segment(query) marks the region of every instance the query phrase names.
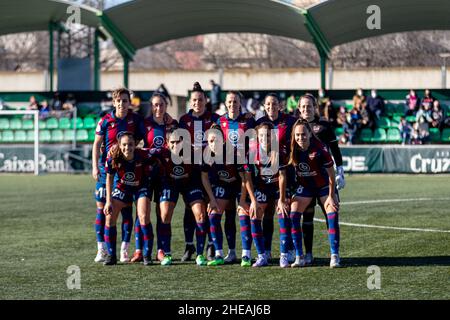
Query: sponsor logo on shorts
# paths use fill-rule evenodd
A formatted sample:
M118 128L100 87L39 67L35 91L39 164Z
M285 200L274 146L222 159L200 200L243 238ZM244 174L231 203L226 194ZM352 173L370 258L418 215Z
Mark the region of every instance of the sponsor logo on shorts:
M173 169L173 174L176 176L180 176L184 174L185 172L184 168L181 166L175 166Z

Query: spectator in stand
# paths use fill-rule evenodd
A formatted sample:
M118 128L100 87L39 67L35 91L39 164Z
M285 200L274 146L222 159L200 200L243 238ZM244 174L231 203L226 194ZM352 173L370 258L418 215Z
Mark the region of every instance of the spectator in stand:
M63 103L62 108L64 111L68 111L70 116L72 115L71 111L73 110L76 104L76 101L74 95L71 93L69 93L65 102Z
M353 97L353 104L354 108L359 102L361 105L366 102L366 97L364 95L363 90L362 88L358 88L356 91L355 95Z
M355 141L358 131L360 127L361 116L356 108L353 108L348 115L346 123L343 125L344 131L347 135L348 139L347 144L351 145L355 143Z
M61 100L58 92L55 92L53 97L51 101L50 102L50 106L53 111L61 111L62 109L62 102Z
M423 99L422 100L421 105L425 106L427 105L431 108L435 99L432 95L429 89L426 89L425 91L425 95Z
M292 115L295 111L297 107L298 102L296 97L294 93L292 93L288 98L286 104L286 110L288 114Z
M258 92L254 92L252 97L250 97L247 101L246 106L246 110L251 113L255 116L258 110L259 111L261 107L261 104L259 100L260 96Z
M39 118L43 120L43 119L47 119L51 115L52 111L50 106L49 105L47 100L44 100L42 103L41 107L39 111Z
M435 100L433 103L433 108L431 112L431 127L440 129L441 130L443 126L444 120L444 114L442 108L441 108L439 100Z
M428 142L429 136L428 126L422 126L420 125L424 123L416 122L413 126L413 130L411 136L411 143L414 144L424 144ZM422 120L420 121L423 121L423 117Z
M39 102L37 100L34 95L32 95L29 100L29 104L27 108L27 110L39 110L40 108Z
M429 134L429 125L430 125L432 121L431 114L431 108L430 106L427 102L425 105L421 106L419 110L416 115L416 122L413 126L414 131L413 134L413 141L414 139L419 142L421 143L418 144L423 144L427 142L428 142Z
M402 140L402 145L409 144L411 143L411 138L412 128L410 124L408 123L404 117L401 117L401 119L398 128L399 129Z
M420 99L417 95L415 91L416 90L411 89L409 93L406 97L405 104L405 116L414 116L418 110L420 105Z
M332 103L330 98L326 96L325 91L325 90L321 88L318 92L319 114L319 116L324 118L328 121L334 126L336 126L336 113L332 106Z
M212 110L213 114L217 109L220 108L221 100L221 88L219 84L215 83L215 81L214 80L210 80L210 84L212 88L211 90L210 97L210 101L212 106Z
M346 122L347 122L347 118L346 109L344 106L341 106L339 109L336 119L337 124L339 127L343 127Z
M368 128L373 129L374 124L373 117L365 102L361 104L359 101L355 106L358 111L359 109L359 113L361 117L360 124L360 128Z
M385 106L384 99L380 96L378 95L377 90L373 89L371 91L371 95L367 100L367 107L376 118L379 119L384 112Z

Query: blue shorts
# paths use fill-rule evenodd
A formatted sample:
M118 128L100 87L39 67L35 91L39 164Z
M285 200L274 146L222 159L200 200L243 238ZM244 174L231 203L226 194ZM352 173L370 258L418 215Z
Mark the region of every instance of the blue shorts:
M105 167L103 166L99 166L99 172L98 181L97 179L94 195L94 197L97 202L106 203L106 174Z
M149 194L148 188L144 187L131 192L124 192L116 188L113 189L112 196L113 199L118 200L125 203L131 203L143 197L151 198L151 191Z
M256 187L255 188L255 196L258 203L266 204L270 201L278 200L280 196L280 192L278 184L270 183L272 184L267 184Z
M309 188L298 185L294 192L293 197L299 197L314 198L318 198L329 195L329 185L326 186L321 188Z
M159 192L159 202L166 202L166 201L170 202L177 203L180 193L181 193L186 204L189 204L195 201L204 200L204 195L202 187L197 185L191 186L181 186L168 183L163 183Z

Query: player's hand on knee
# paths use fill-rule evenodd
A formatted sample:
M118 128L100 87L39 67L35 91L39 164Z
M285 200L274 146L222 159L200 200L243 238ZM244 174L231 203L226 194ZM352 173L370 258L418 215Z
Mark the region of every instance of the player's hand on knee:
M99 172L98 168L93 168L92 171L92 175L93 179L97 181L98 179Z
M339 203L333 199L333 197L328 196L324 204L324 207L327 212L335 212L339 210Z
M111 215L113 210L112 205L111 203L107 202L105 205L104 210L103 210L105 215Z
M289 208L289 204L287 202L283 202L280 198L278 201L277 210L277 212L281 213L282 215L286 217L288 216Z

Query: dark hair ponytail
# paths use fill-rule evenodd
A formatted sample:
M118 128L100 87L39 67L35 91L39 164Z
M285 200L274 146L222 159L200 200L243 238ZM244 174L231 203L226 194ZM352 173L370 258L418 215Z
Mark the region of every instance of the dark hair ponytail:
M199 82L195 82L193 86L193 88L192 92L198 92L203 93L204 96L206 96L206 95Z

